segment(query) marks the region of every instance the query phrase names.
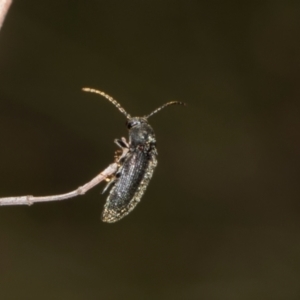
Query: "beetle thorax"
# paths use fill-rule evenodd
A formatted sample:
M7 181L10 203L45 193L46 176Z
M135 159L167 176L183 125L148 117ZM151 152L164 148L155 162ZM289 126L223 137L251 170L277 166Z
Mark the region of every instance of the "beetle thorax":
M143 145L155 144L156 141L154 132L152 128L149 124L146 118L138 117L133 117L128 120L127 125L127 126L129 130L129 144L133 146L134 147L138 146Z

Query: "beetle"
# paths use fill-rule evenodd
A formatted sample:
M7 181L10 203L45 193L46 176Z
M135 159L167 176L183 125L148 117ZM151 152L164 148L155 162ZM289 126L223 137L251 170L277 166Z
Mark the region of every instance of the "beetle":
M165 104L155 110L148 115L143 117L133 117L113 98L104 92L90 88L83 88L84 91L98 94L110 101L113 105L117 107L122 114L124 114L127 119L126 125L129 133L128 143L124 138L115 140L115 143L126 153L119 161L119 166L116 172L109 179L109 181L103 192L103 193L109 188L111 188L102 213L102 221L109 223L113 223L121 219L130 213L140 201L147 187L157 165L157 154L155 133L148 121L150 117L166 107L174 104L181 105L187 105L183 102L177 101L172 101Z

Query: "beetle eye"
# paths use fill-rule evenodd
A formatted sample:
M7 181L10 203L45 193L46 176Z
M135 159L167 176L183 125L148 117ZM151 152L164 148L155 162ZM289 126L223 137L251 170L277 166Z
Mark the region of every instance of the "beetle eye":
M130 129L138 124L140 122L133 120L129 120L131 121L127 121L126 124L127 128Z
M134 122L130 121L126 121L126 125L128 129L132 128L133 124L132 123Z

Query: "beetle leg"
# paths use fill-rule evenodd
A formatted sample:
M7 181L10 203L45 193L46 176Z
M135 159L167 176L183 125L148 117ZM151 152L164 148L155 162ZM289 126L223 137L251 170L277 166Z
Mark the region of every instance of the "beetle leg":
M122 139L115 139L114 141L121 149L125 148L129 148L129 145L124 137L120 138Z
M115 176L111 176L113 177L107 178L106 182L107 180L107 183L102 192L102 194L104 194L112 184L116 181L116 177Z

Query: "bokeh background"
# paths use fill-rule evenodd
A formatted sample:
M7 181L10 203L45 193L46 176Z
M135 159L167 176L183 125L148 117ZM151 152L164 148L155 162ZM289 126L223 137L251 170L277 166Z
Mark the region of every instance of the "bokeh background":
M83 86L98 88L113 96L133 115L144 115L167 101L178 100L188 102L188 107L170 107L150 119L158 140L159 163L149 187L140 204L128 217L113 225L100 222L100 214L107 195L101 195L103 183L83 196L60 202L0 208L0 299L147 299L223 299L300 299L300 134L300 1L120 1L66 1L14 0L0 34L0 197L22 195L48 195L68 192L85 183L111 163L116 148L112 140L127 135L124 116L105 99L80 91Z

